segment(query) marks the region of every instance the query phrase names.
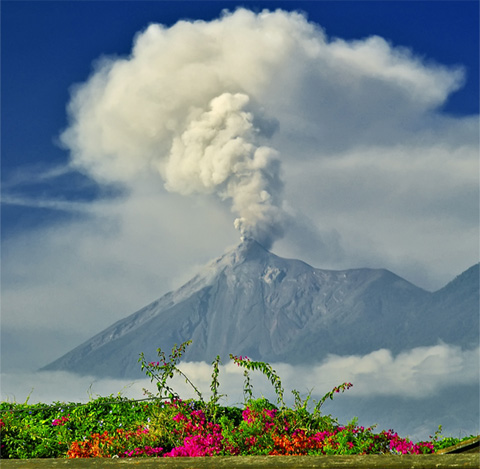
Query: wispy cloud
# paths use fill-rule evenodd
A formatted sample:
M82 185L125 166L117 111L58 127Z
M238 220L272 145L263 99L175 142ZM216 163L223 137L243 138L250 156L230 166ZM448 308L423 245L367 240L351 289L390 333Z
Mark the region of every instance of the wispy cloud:
M1 199L1 203L7 205L13 205L32 208L56 210L67 212L91 212L91 203L74 201L53 199L47 198L26 196L10 195L2 195Z
M26 165L9 171L8 174L3 173L2 186L2 190L10 190L25 185L33 185L53 181L59 178L72 173L74 171L68 164L64 164L53 166L44 166L46 164L38 163L36 164Z

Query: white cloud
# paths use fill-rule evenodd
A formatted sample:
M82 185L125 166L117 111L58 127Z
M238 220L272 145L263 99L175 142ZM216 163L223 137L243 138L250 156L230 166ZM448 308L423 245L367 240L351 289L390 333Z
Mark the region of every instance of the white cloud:
M353 71L354 80L363 77L369 77L391 83L401 88L411 101L416 101L422 106L437 106L445 101L446 96L463 84L463 71L459 69L452 71L448 71L439 67L427 67L406 48L395 48L381 37L373 36L363 40L349 42L339 39L333 42L329 49L331 60L337 68L342 69L351 76Z
M382 349L363 356L331 356L323 363L312 370L310 377L305 380L311 386L326 377L330 380L346 380L355 383L355 392L357 396L372 396L385 395L418 398L436 394L441 388L453 385L474 384L478 382L479 376L479 349L463 351L458 347L442 344L432 347L421 347L406 351L395 356L388 350Z
M381 349L362 356L358 355L345 356L331 355L320 363L307 366L294 366L283 363L271 363L273 368L281 379L286 399L292 403L291 390L295 389L305 396L310 392L313 398L318 399L337 386L345 382L352 382L354 387L347 392L354 397L400 397L416 400L437 395L445 388L478 384L480 349L463 350L459 347L445 344L429 347L420 347L404 351L395 356L388 349ZM41 402L87 400L87 390L99 395L107 395L125 390L125 395L134 398L141 398L144 387L155 394L157 388L147 379L134 380L120 379L102 379L90 376L81 376L65 372L2 373L2 399L13 395L19 403L31 393L32 402ZM231 361L220 366L220 392L226 395L226 403L242 402L243 398L243 369ZM204 362L181 362L178 366L208 400L213 366ZM259 371L250 372L255 397L265 396L276 403L276 396L271 384ZM182 377L176 377L172 387L184 398L196 396L193 389ZM71 384L58 385L62 382Z
M215 236L219 247L229 243L228 231L223 225L233 230L222 211L214 210L200 198L193 201L177 196L169 196L168 204L162 204L162 197L137 196L127 199L94 204L87 219L83 218L76 222L59 223L3 241L2 322L3 326L30 327L54 323L57 328L72 328L73 324L77 331L91 334L159 297L178 285L192 265L191 260L206 262L220 254L210 243ZM205 216L210 220L208 224L202 223ZM192 240L192 230L196 234Z
M288 166L286 197L295 208L307 215L318 232L339 234L322 251L320 242L325 236L318 235L319 248L314 256L310 243L305 250L294 246L295 240L288 237L277 244L279 252L309 260L315 265L334 268L358 266L385 267L425 288L433 290L442 286L453 278L453 265L459 273L475 263L478 256L478 226L479 168L477 144L452 145L440 140L430 145L412 143L399 145L353 149L349 152ZM301 186L302 191L294 190Z

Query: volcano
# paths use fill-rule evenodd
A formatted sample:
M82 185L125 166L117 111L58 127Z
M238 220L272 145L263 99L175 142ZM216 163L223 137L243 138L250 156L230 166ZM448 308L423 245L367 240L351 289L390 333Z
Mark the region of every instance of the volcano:
M218 355L226 362L230 353L247 356L262 361L308 364L321 361L329 354L365 354L385 347L395 353L408 348L433 345L441 341L466 347L478 344L479 265L475 265L437 292L427 292L385 269L321 270L299 260L279 258L252 239L245 239L237 247L210 263L186 284L114 324L48 365L41 370L63 370L102 377L125 378L144 377L137 360L142 351L147 359L155 360L158 347L168 353L173 345L192 339L192 343L184 356L185 360L210 362Z

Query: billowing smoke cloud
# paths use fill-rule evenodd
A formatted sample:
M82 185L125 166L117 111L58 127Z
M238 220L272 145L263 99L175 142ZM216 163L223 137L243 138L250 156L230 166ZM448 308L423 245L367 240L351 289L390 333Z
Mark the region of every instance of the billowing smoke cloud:
M161 164L159 169L165 180L167 189L187 195L200 192L216 193L221 199L232 199L232 211L240 216L235 221L235 226L243 235L253 237L268 247L276 236L281 233L283 220L280 194L282 186L279 175L279 162L277 154L273 149L256 144L261 129L254 126L252 113L245 111L249 101L248 95L225 93L211 101L209 110L190 122L189 126L181 136L174 139L170 155L165 165Z
M267 76L261 71L269 52L265 50L259 55L238 56L238 47L232 41L243 40L259 21L266 28L255 47L260 49L268 38L268 30L277 30L281 23L290 19L287 14L267 15L262 19L242 10L215 22L181 22L169 29L154 24L137 36L131 56L125 59L107 58L100 60L94 73L86 83L76 88L69 109L71 125L62 135L62 140L72 152L72 165L104 183L119 182L131 187L148 173L154 172L162 177L166 190L186 195L197 194L214 194L222 200L230 200L232 212L237 216L234 224L243 236L253 237L268 247L282 234L286 217L282 208L282 184L280 176L280 162L278 153L265 143L275 131L276 123L267 117L251 96ZM269 48L271 53L279 49L280 44Z
M169 28L153 23L135 38L131 55L123 58L103 58L97 62L94 72L88 80L74 89L69 108L70 126L62 135L62 141L71 150L72 165L100 182L124 184L133 190L155 175L160 176L166 190L183 194L213 194L223 201L227 201L236 217L235 225L243 235L252 236L268 247L282 235L286 221L280 172L280 154L273 149L278 127L286 135L278 143L284 159L297 162L297 150L288 147L289 132L297 133L297 148L314 133L324 148L332 147L332 138L343 146L368 134L365 130L358 135L356 110L362 109L364 123L374 121L375 135L386 135L382 128L386 116L377 103L394 99L396 113L410 120L414 114L441 104L452 90L461 85L463 73L438 67L426 67L404 50L394 50L384 39L376 37L350 43L339 39L328 42L323 31L299 13L282 11L254 13L243 8L213 21L182 21ZM374 90L377 99L366 99L369 90ZM367 91L356 94L359 82ZM349 110L338 103L349 103Z
M170 151L165 154L154 152L147 169L155 170L162 176L165 188L169 191L187 195L203 193L208 194L215 194L222 200L231 200L231 211L238 216L233 223L243 236L252 237L267 247L271 246L274 240L281 235L286 218L282 208L282 193L283 185L280 178L280 164L277 152L268 146L262 145L261 141L273 126L259 114L255 116L249 103L250 99L247 94L226 92L211 100L207 110L197 109L191 112L184 131L180 128L172 134ZM96 160L91 167L87 164L88 171L93 170L95 176L98 168L100 178L113 179L128 179L142 168L149 156L148 152L130 156L125 154L127 161L125 168L119 169L124 174L113 173L103 174L103 161L96 167ZM83 153L76 151L74 155L74 163L84 167ZM113 156L123 158L127 147L116 150L121 154ZM70 141L72 134L70 130L63 135L66 142ZM262 129L261 123L266 123L267 132ZM106 155L96 157L109 158Z

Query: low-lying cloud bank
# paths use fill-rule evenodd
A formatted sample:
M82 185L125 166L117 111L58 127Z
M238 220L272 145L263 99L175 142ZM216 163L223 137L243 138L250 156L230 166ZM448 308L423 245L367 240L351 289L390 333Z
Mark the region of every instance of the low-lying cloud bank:
M347 381L354 383L354 388L348 392L357 397L406 397L414 399L434 396L446 387L472 385L479 382L479 363L480 349L464 350L457 346L441 344L431 347L420 347L405 351L395 356L389 350L381 349L362 356L358 355L343 356L331 355L317 366L295 366L283 363L272 364L288 394L293 388L304 394L311 392L313 397L320 397L337 385ZM66 372L37 372L33 373L2 373L1 394L2 400L22 402L29 398L29 403L61 401L79 402L100 395L120 394L133 398L144 398L143 388L155 393L156 387L148 379L132 380L81 376ZM230 362L221 366L219 379L221 392L226 395L225 400L230 404L242 401L243 369ZM204 362L185 362L180 364L180 368L208 398L212 369L211 365ZM255 394L275 399L274 393L267 379L258 372L251 372ZM181 379L175 379L174 387L182 397L194 397L191 388Z
M479 433L479 363L480 349L463 350L459 347L446 344L431 347L420 347L405 351L395 356L388 350L382 349L362 356L358 355L344 356L332 355L317 365L308 367L277 363L272 365L282 380L287 404L293 405L293 396L290 391L295 388L305 398L310 392L313 399L318 400L335 386L348 380L355 385L346 393L326 402L322 410L344 423L357 416L361 425L369 426L377 424L377 430L392 428L401 434L417 440L428 439L442 424L445 436L462 436ZM32 373L1 373L1 401L38 403L63 402L85 402L98 396L119 395L134 399L145 398L144 388L155 394L157 386L148 379L128 380L80 376L66 372L36 372ZM243 403L243 370L230 362L220 367L220 392L224 395L222 405L234 405ZM204 400L209 398L212 366L204 362L182 362L180 368L204 394ZM252 372L251 377L255 398L264 396L272 401L276 401L274 390L266 378L258 372ZM195 397L192 389L181 378L174 378L173 387L183 398Z
M338 381L344 379L356 383L356 394L362 396L370 396L375 395L416 397L434 395L441 388L453 385L472 384L478 382L479 376L479 348L472 350L463 350L459 347L443 344L432 347L420 347L405 351L395 356L388 350L382 349L363 356L331 356L323 363L315 368L310 376L311 384L315 385L322 376L327 376L329 380L334 380ZM309 375L305 374L305 382L309 382Z

